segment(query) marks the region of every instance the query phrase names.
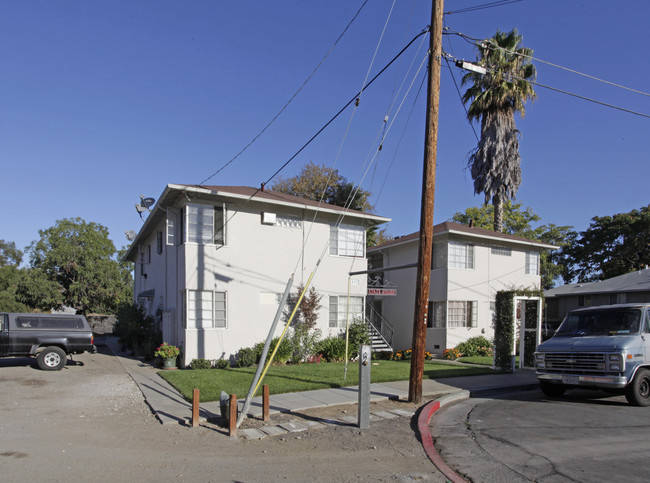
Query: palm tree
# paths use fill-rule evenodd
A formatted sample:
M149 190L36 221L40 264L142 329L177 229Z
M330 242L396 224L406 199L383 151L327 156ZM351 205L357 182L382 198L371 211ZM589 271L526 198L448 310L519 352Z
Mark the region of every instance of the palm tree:
M462 84L473 83L462 97L465 104L471 101L468 111L469 121L481 121L481 135L477 147L469 157L468 163L474 183L475 194L484 193L486 204L491 200L494 207L494 230L503 232L503 204L505 199L513 199L521 182L521 173L519 147L519 131L515 128L514 113L519 112L523 118L525 111L525 101L535 99L536 95L530 82L535 79L536 69L530 61L533 51L520 45L522 38L514 28L511 32L505 33L498 30L494 36L478 45L478 55L477 64L487 69L486 75L470 71L462 79Z

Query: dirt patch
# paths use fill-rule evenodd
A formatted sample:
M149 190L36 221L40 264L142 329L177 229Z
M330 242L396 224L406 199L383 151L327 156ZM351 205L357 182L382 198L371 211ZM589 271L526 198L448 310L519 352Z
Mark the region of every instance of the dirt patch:
M115 357L102 350L98 353L75 357L85 365L69 365L61 371L43 372L28 364L12 364L8 359L0 360L0 376L3 386L0 398L4 414L0 422L0 465L4 481L22 481L34 479L68 482L96 480L127 481L374 481L445 481L426 456L414 430L414 418L402 417L392 420L372 421L370 429L362 430L350 424L325 424L322 428L253 440L229 437L223 425L206 422L196 428L180 425L161 425L151 413L140 391ZM344 416L356 416L356 405L325 408L297 413L272 415L269 423L249 417L240 428L271 425L298 420L329 421ZM414 411L419 409L407 402L390 401L372 404L372 412L397 408Z

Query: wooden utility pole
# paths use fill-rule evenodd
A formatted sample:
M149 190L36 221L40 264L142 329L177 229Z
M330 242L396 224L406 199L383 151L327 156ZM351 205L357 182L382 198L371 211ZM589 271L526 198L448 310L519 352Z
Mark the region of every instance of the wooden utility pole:
M422 381L424 366L424 359L426 340L426 331L432 255L433 223L439 108L440 78L442 46L442 25L444 0L433 0L432 5L428 75L427 104L421 211L415 308L413 331L412 353L409 384L409 402L420 403L422 398Z

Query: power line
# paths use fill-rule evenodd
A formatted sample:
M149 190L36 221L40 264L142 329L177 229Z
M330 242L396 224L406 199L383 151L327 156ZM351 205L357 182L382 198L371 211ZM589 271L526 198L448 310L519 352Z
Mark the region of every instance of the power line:
M516 3L523 1L524 0L498 0L495 1L479 5L464 8L452 11L445 12L444 15L448 15L460 13L466 13L481 10L497 7L503 6Z
M267 184L285 168L292 161L332 123L339 116L357 99L361 92L357 92L332 118L328 121L292 156L263 184ZM429 32L429 26L417 35L395 56L369 81L365 85L364 89L366 89L392 65L419 37Z
M215 176L237 159L242 154L265 133L267 129L275 122L311 79L327 58L350 27L359 15L361 11L369 0L365 0L356 13L346 26L342 33L338 37L320 62L302 84L274 117L264 127L242 150L215 172L199 183L203 184Z
M578 75L626 90L646 96L650 97L650 93L649 93L625 86L588 74L566 67L532 56L509 50L490 41L490 45L496 49L502 50L506 52L540 62ZM490 39L480 39L458 32L447 29L446 34L451 34L459 36L472 45L478 48Z

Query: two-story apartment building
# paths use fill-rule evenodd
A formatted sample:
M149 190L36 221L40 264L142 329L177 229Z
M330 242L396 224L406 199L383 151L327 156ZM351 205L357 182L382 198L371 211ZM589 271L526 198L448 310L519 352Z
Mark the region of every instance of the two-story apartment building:
M543 250L551 250L557 247L519 237L446 221L433 228L433 252L428 313L426 350L438 354L474 336L483 335L492 339L495 295L498 291L514 289L540 289L540 255ZM383 331L388 333L392 347L397 350L411 348L415 301L416 267L380 272L379 277L371 275L371 291L384 295L369 296L368 300L371 307L371 318L383 326ZM418 261L419 232L397 238L379 246L368 248L368 258L372 267L397 267L412 265ZM373 278L382 289L373 289Z
M365 233L366 227L390 221L389 219L280 193L247 187L179 185L169 184L164 190L125 255L125 259L134 262L134 298L150 314L161 313L163 339L169 343L183 346L184 366L196 358L217 359L230 357L243 347L249 347L266 338L288 280L293 275L293 291L315 271L311 284L322 297L318 326L324 337L339 332L345 325L348 296L348 272L366 270ZM355 276L350 286L350 313L363 316L367 277Z

